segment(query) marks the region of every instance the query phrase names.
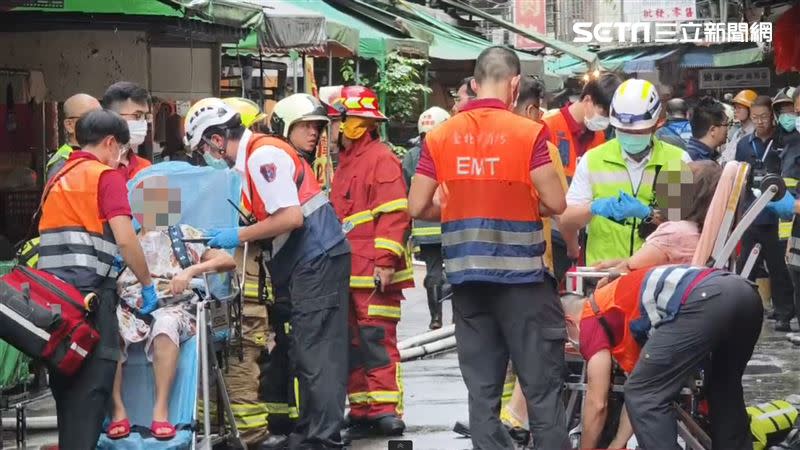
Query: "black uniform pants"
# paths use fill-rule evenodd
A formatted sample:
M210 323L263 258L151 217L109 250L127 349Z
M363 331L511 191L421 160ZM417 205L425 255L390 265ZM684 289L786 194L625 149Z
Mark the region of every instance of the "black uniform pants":
M800 324L800 268L788 267L788 271L794 288L793 292L794 306L794 311L795 315L798 319L798 323Z
M297 377L299 386L299 417L290 438L289 449L317 449L342 447L340 432L343 421L348 373L348 351L349 345L347 324L349 299L350 253L334 255L325 255L297 266L289 283L289 291L292 303L290 342L289 353L292 373Z
M426 266L426 273L423 284L426 289L429 310L431 317L438 316L441 321L441 305L442 289L445 283L444 276L444 267L442 249L441 244L420 244L420 257L424 262Z
M761 248L755 267L749 277L751 281L756 280L757 272L764 260L766 263L770 281L773 302L776 318L781 321L787 321L795 316L794 299L794 292L785 261L786 243L779 240L778 224L769 224L765 225L753 225L745 231L742 240L742 251L739 267L743 267L745 261L755 244L760 242Z
M50 386L56 405L59 441L59 448L73 450L95 450L102 428L103 422L109 410L110 401L119 353L119 330L116 312L117 296L115 288L106 288L96 291L99 298L97 309L93 314L92 319L100 337L99 343L74 376L64 376L53 370L50 371Z
M294 429L296 414L290 413L291 408L297 408L294 392L294 375L290 370L290 342L291 304L287 290L275 287L275 302L267 307L269 324L274 334L274 346L270 351L264 350L259 359L260 372L259 377L259 398L266 403L268 415L268 430L272 434L288 435Z
M566 336L564 312L550 277L544 283L509 285L490 283L467 283L453 286L453 311L460 369L469 393L469 421L474 448L483 450L514 449L514 443L499 417L503 385L510 356L527 402L534 448L553 450L569 448L562 395L565 368L564 347Z
M749 422L743 397L742 377L760 333L764 309L755 286L739 276L729 275L700 282L691 293L675 319L658 327L643 348L639 361L625 384L625 402L639 445L646 450L678 449L676 413L672 404L695 370L705 361L705 387L710 410L711 436L715 449L736 450L752 450Z

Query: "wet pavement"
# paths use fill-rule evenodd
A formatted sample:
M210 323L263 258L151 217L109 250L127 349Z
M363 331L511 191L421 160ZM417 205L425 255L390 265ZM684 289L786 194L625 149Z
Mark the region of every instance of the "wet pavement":
M403 363L406 433L402 439L412 441L414 450L462 450L471 448L471 442L458 436L451 431L455 421L467 419L467 392L461 377L455 352L453 351L414 361ZM786 338L786 334L773 331L773 322L765 320L762 334L744 379L746 401L751 404L778 399L786 399L800 407L800 351L800 347L793 346ZM400 340L425 332L429 321L424 288L406 290L406 300L402 306L402 319L399 330ZM54 431L46 433L31 431L27 448L35 449L44 444L54 443L57 439ZM387 439L356 441L351 448L355 450L381 450L390 448ZM48 399L33 405L29 409L29 417L54 414L52 401ZM6 427L5 448L14 448L13 425ZM444 305L445 323L451 323L450 303ZM417 269L417 285L422 286L423 270ZM408 445L401 450L409 450Z

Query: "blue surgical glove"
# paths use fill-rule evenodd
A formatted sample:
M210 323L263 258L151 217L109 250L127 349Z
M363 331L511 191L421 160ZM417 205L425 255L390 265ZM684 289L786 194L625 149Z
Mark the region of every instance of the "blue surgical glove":
M791 219L794 213L795 198L787 191L784 196L779 200L770 202L766 205L766 209L778 215L782 219L786 220Z
M230 228L212 229L207 232L207 236L212 238L208 241L208 246L214 248L222 248L229 249L238 247L240 243L239 236L239 227Z
M132 223L135 233L137 234L141 231L142 227L138 220L136 218L132 218Z
M143 300L142 307L138 310L142 314L150 314L158 308L158 300L156 291L155 287L152 283L151 285L142 287L141 292Z
M112 268L113 267L115 271L119 272L123 270L124 264L124 260L120 254L116 255L112 264Z
M601 216L607 218L612 218L615 214L618 198L604 198L598 199L593 201L591 205L591 214L597 216Z
M620 191L619 197L619 201L615 208L615 215L614 219L619 221L624 219L631 218L644 219L651 214L651 208L644 204L638 199L623 191Z

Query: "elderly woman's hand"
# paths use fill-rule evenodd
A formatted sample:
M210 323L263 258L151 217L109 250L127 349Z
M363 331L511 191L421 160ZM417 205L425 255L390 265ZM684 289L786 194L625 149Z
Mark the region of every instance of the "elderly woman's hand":
M595 270L599 271L611 269L617 267L622 263L624 263L625 259L616 259L612 260L602 261L592 266Z
M193 276L193 275L189 269L185 269L178 274L174 276L170 282L170 290L173 295L178 295L189 289L189 284Z

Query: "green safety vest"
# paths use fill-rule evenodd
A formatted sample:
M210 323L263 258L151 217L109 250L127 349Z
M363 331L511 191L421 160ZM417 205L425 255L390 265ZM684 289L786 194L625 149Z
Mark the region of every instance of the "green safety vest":
M58 164L64 165L62 164L67 161L74 150L70 144L66 143L58 148L56 152L51 156L46 165L46 176L49 180L51 174L50 173L51 169Z
M657 168L680 163L684 154L683 150L654 137L650 158L638 187L633 186L618 139L613 139L591 150L584 155L588 164L588 179L592 188L593 200L616 197L623 191L637 198L645 205L651 205L654 200L653 186ZM638 228L641 221L637 219L627 219L623 225L601 216L593 216L589 223L587 233L586 264L590 266L600 261L614 259L628 258L643 245L643 240L639 237Z
M412 235L415 245L437 244L441 244L441 226L439 222L434 222L419 220L414 220L412 223Z

